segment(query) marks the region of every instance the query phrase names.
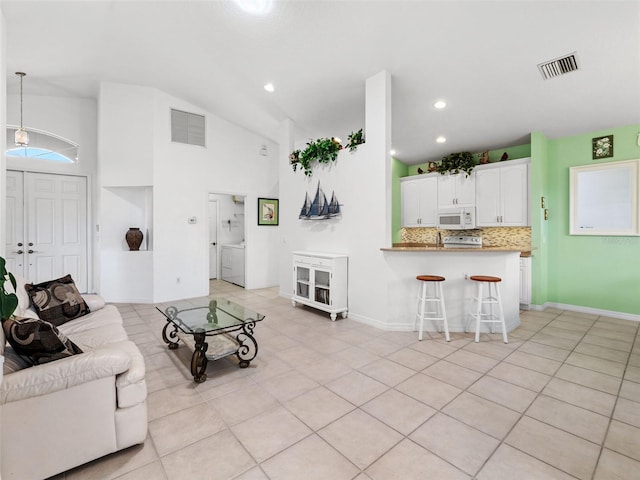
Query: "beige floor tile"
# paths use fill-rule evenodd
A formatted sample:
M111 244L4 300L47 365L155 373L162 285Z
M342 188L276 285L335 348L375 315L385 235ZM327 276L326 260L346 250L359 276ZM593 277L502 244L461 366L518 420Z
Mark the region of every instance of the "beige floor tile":
M592 321L586 321L586 322L582 319L571 317L567 317L559 316L548 324L549 327L557 328L561 329L580 333L584 334L592 327L593 323Z
M640 428L625 424L616 420L612 420L605 442L605 447L609 449L632 458L636 460L640 461Z
M517 347L515 338L510 343L505 345L501 340L494 342L469 342L465 347L464 345L463 350L488 357L498 360L502 360L513 352Z
M595 468L600 449L597 445L556 428L528 417L523 417L516 425L504 442L553 466L582 480L590 479Z
M549 346L568 350L572 350L577 345L581 338L576 338L574 339L562 337L557 335L557 329L553 329L550 333L545 333L541 331L537 334L531 338L529 342L535 342Z
M498 445L500 441L440 412L433 417L411 434L409 438L438 456L470 475L476 474Z
M118 480L145 480L154 479L163 480L166 478L165 474L164 469L160 460L154 462L139 468L122 476L118 477Z
M595 443L599 445L603 443L609 423L609 417L579 407L541 394L534 402L526 412L526 415Z
M616 329L610 328L607 326L595 326L589 330L589 334L599 336L605 338L627 342L633 342L633 337L637 331L637 330L631 328L623 329L627 331L621 331L621 328Z
M365 471L372 480L412 479L455 480L467 480L471 477L410 440L405 439L388 452Z
M439 360L438 362L425 369L422 373L438 379L446 383L448 383L461 389L465 389L475 382L475 381L483 375L476 371L451 363L446 360Z
M426 375L419 373L395 387L397 390L410 396L436 409L440 409L458 395L463 390Z
M640 367L640 353L632 353L629 358L628 363L631 367L632 366Z
M381 357L357 346L353 346L345 350L333 354L330 358L346 366L356 369L374 361L379 359Z
M630 366L628 366L625 373L624 378L631 381L635 382L640 383L640 367Z
M640 383L630 381L626 380L623 380L621 389L620 390L620 397L622 397L640 403Z
M289 371L282 374L271 377L258 382L261 386L280 401L286 401L319 386L317 382L297 371Z
M565 349L543 344L544 343L538 343L534 341L528 341L519 347L518 351L535 355L557 361L563 362L567 358L570 353L570 350Z
M571 480L575 478L533 457L511 447L503 443L488 461L477 476L477 480Z
M535 392L529 390L495 378L484 376L468 389L469 392L521 413L527 409L536 396Z
M270 480L350 480L358 474L358 468L318 436L314 434L308 437L263 463L262 468Z
M485 373L495 366L498 362L498 360L461 349L447 356L447 361L480 373Z
M561 362L542 357L524 352L520 350L518 350L509 355L505 360L505 362L516 365L548 375L552 375L559 369L562 364Z
M625 352L630 352L632 349L633 343L628 341L607 338L589 333L588 333L583 337L582 342L622 351Z
M591 370L567 364L564 364L556 373L555 377L569 381L598 390L615 395L618 391L621 382L621 378L619 378Z
M168 480L181 480L185 479L196 480L226 480L234 477L250 469L255 465L254 461L242 446L227 429L166 456L161 459ZM221 451L221 446L225 446L223 455Z
M184 383L148 394L147 398L148 414L149 421L153 420L178 411L204 402L204 400L200 395L196 389L196 384L192 381L188 383Z
M583 331L568 330L568 329L556 326L551 323L540 330L540 335L551 335L557 338L565 339L574 341L578 341L584 336L585 332Z
M153 441L149 435L142 445L137 445L114 453L67 471L64 475L65 480L112 480L158 460L159 458Z
M449 344L431 340L425 340L413 344L409 347L411 348L434 357L439 358L444 358L449 355L458 350L458 347L454 347Z
M227 428L220 415L213 406L205 403L171 414L149 422L149 432L154 442L159 455L163 456Z
M490 401L467 392L463 392L443 409L444 413L458 420L500 440L507 434L520 417L519 413Z
M287 408L314 431L323 427L353 410L356 407L331 391L324 387L319 387L295 398L285 403Z
M231 393L250 387L256 386L256 383L247 375L234 377L227 382L217 384L209 379L205 382L197 386L197 389L201 395L205 400L213 400Z
M625 364L573 351L567 359L565 363L617 377L622 377L625 369Z
M392 387L412 376L417 372L407 367L401 365L390 360L384 358L363 366L359 370L360 372L385 384Z
M232 432L257 462L262 462L279 452L287 448L312 433L308 427L282 406L261 415L257 416L231 427Z
M624 398L619 398L616 404L613 417L615 419L633 426L640 428L640 403L628 400Z
M261 469L260 467L255 467L244 473L239 476L234 478L233 480L269 480L265 473Z
M550 376L522 367L506 363L500 363L489 372L488 375L522 387L537 392L541 391L551 378Z
M408 435L410 433L436 413L436 410L404 394L392 389L384 393L365 404L360 408L379 420L390 426L404 435Z
M146 371L145 378L145 382L147 386L147 390L148 394L154 392L179 385L193 380L191 374L184 369L179 369L172 365L171 367L163 368L151 371Z
M549 396L600 414L607 416L611 415L616 401L616 396L574 383L560 379L553 378L545 388L542 393Z
M374 398L390 388L389 387L359 372L354 371L331 382L326 385L332 391L357 406L361 405Z
M354 410L326 427L318 431L319 435L343 455L361 469L365 469L372 463L401 440L403 436L391 428L370 415L360 410Z
M580 342L574 351L580 353L616 362L625 363L628 361L629 353L625 352L584 342Z
M322 358L308 365L302 365L298 367L298 370L308 377L320 384L323 385L347 374L352 372L352 368L333 358Z
M358 345L362 348L374 354L381 356L386 356L394 352L399 350L404 347L397 343L387 340L383 337L376 337Z
M258 384L240 389L211 401L228 425L234 425L264 412L270 411L278 406L278 401Z
M636 480L640 478L640 462L605 448L602 453L594 475L594 480Z
M407 347L393 353L386 358L415 371L420 371L424 369L438 361L438 358L428 355Z

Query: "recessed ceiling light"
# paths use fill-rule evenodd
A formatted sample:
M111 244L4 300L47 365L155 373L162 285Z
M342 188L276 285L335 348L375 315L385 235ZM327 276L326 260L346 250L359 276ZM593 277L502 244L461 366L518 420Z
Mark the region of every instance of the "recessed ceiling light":
M391 154L389 155L393 155L392 156L396 154L396 151L393 149L391 149L389 153Z
M268 92L273 93L275 90L275 88L273 84L272 83L268 83L264 85L264 89Z
M251 14L258 15L262 15L267 13L271 10L272 6L272 0L234 0L237 5L244 11Z
M447 105L445 101L441 100L434 102L434 107L437 109L444 109L446 106Z
M444 143L446 142L446 138L444 136L440 136L436 138L436 142L439 143Z

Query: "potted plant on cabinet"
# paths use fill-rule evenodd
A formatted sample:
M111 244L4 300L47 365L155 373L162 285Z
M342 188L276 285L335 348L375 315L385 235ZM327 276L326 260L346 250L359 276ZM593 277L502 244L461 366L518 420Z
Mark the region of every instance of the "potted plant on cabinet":
M442 174L450 173L453 174L457 174L463 172L468 176L470 175L476 164L473 154L469 152L459 152L450 154L442 158L441 162L437 165L437 171Z

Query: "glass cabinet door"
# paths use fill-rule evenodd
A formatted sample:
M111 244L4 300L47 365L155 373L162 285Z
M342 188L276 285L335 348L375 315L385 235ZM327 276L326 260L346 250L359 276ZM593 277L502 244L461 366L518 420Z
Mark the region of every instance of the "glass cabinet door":
M325 304L330 306L330 272L319 270L315 270L314 282L315 290L314 294L315 296L314 301Z
M306 267L298 266L296 268L296 294L297 296L309 299L310 297L309 289L310 287L310 269Z

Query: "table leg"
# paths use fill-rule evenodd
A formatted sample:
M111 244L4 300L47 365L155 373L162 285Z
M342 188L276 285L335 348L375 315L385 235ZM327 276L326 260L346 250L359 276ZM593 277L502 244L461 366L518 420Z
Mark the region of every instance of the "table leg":
M251 360L255 358L258 352L258 345L253 335L253 331L255 326L255 322L246 322L243 326L242 330L236 337L239 347L236 354L240 362L239 363L240 368L247 368L250 364Z
M208 345L205 341L206 337L204 332L199 332L194 334L195 346L191 362L191 372L196 383L201 383L205 381L207 377L205 371L206 373L207 362L206 353Z
M167 322L164 327L162 331L162 337L165 343L167 343L169 349L177 349L179 345L178 346L177 340L179 340L177 333L178 329L176 325L171 321L167 320ZM167 335L167 330L171 326L174 328Z

